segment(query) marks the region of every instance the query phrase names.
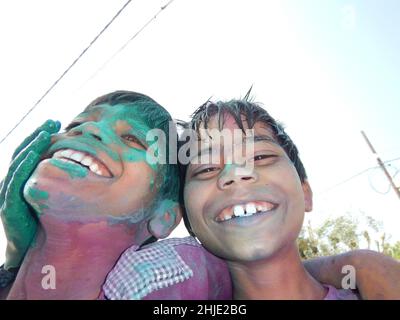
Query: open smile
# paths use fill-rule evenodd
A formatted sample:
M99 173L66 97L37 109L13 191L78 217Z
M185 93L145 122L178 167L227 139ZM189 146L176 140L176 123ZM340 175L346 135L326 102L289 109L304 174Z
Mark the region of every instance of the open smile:
M79 151L71 149L60 149L53 153L52 156L53 159L58 159L58 160L79 165L85 168L91 172L99 176L108 178L112 178L113 175L107 166L103 162L92 155L86 152Z
M216 222L223 222L238 218L245 218L250 217L255 215L264 214L269 212L277 208L278 206L277 204L265 201L252 201L247 203L237 204L227 207L221 211L215 219Z

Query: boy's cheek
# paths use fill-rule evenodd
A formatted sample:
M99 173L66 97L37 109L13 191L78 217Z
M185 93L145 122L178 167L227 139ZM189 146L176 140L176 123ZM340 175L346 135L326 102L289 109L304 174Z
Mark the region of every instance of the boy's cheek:
M197 190L197 193L194 192L196 189L194 185L189 183L185 187L184 193L185 205L188 216L191 220L199 214L200 214L200 209L202 205L201 190Z

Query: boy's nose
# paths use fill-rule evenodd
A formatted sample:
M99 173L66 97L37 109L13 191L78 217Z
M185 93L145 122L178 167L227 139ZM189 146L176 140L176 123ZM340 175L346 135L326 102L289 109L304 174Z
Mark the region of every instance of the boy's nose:
M236 185L237 186L257 182L257 173L253 170L241 167L233 166L232 167L223 169L224 171L218 180L218 188L222 190L232 187Z

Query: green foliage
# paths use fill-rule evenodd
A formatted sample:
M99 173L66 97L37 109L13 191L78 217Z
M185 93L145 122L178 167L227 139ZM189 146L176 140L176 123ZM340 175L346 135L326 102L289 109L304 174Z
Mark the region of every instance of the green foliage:
M364 222L366 226L363 230L359 230L359 221L350 214L343 216L326 220L319 228L313 228L310 222L304 226L298 239L298 245L300 254L303 259L308 259L321 256L334 255L356 249L361 249L361 244L363 241L367 244L367 248L386 254L400 260L400 241L392 245L387 242L387 237L386 233L382 231L382 223L369 216L366 217ZM379 240L373 241L371 234L379 234Z

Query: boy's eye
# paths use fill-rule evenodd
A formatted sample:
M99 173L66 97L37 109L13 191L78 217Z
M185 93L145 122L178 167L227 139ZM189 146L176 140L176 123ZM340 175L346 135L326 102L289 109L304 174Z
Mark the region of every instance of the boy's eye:
M208 167L193 173L193 177L200 176L208 176L208 175L217 171L221 168L218 167Z
M138 147L141 149L146 150L147 148L138 138L131 134L125 134L120 137L129 144L129 145L137 148Z
M276 158L277 157L276 155L266 154L260 154L262 155L257 155L253 157L254 162L258 162L259 163L264 161L265 162L270 159Z

